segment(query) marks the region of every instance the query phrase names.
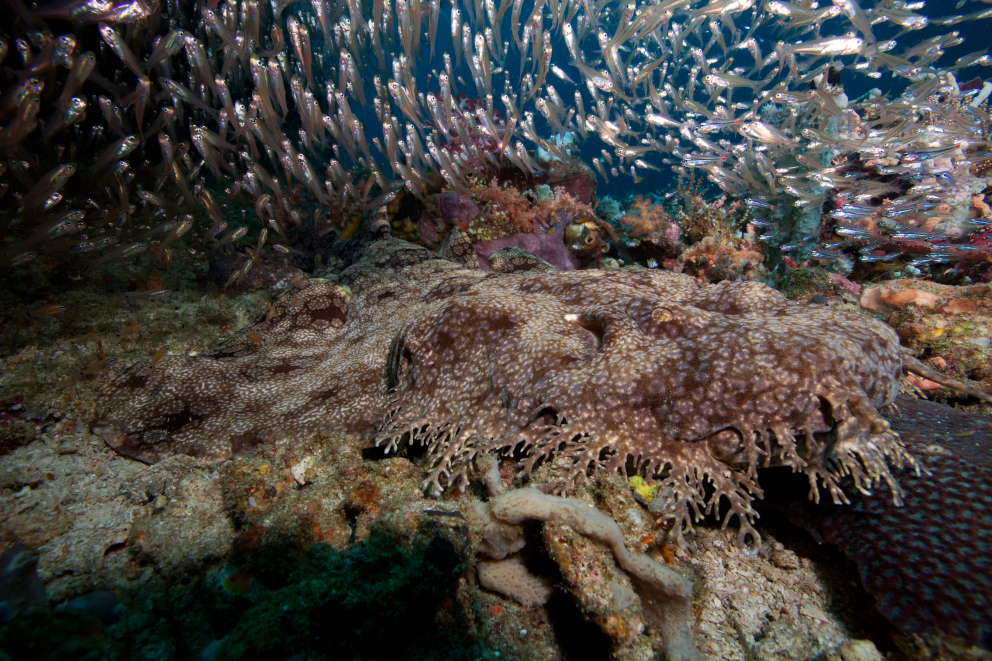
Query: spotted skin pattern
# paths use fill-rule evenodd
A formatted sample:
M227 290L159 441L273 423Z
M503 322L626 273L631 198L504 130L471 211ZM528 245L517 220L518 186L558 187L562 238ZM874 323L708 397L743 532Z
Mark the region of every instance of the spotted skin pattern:
M963 638L967 643L992 649L992 420L958 411L947 406L903 396L897 400L898 410L892 417L892 426L925 470L921 475L900 475L906 507L895 508L883 500L852 493L852 506L812 506L787 495L786 512L793 521L811 531L817 540L835 543L857 562L866 589L876 596L879 611L906 633L922 632Z
M318 429L363 435L391 451L407 441L428 445L428 491L464 487L475 455L490 452L518 453L525 476L546 460L560 473L560 491L598 471L638 472L660 480L669 518L678 540L694 519L712 511L740 523L740 544L759 543L752 501L762 495L756 472L760 466L789 464L840 502L848 500L841 482L864 492L886 482L897 502L902 494L888 467L913 462L877 410L895 399L903 365L897 337L888 326L863 315L792 302L758 282L701 285L687 275L644 269L555 272L516 253L502 272L484 272L449 258L460 253L451 242L438 253L389 237L383 211L366 221L360 242L349 247L351 264L335 282L314 280L301 292L281 297L272 315L214 350L196 357L171 356L126 374L100 404L104 414L94 430L121 453L152 463L176 452L222 461L260 444L295 438Z

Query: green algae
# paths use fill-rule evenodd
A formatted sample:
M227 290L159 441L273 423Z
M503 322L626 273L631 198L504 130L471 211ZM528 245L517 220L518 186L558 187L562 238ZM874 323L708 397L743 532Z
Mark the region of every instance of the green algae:
M93 615L69 610L54 613L43 607L35 607L24 612L0 629L0 659L30 659L52 661L97 661L126 658L123 644L109 636L101 621Z

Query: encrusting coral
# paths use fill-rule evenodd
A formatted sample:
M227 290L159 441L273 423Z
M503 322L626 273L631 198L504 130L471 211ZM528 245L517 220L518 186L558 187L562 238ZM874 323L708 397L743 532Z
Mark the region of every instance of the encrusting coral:
M120 453L150 462L178 452L220 461L261 444L291 440L320 428L364 435L391 451L407 441L428 444L430 469L425 484L431 492L465 486L471 459L484 452L517 453L525 476L544 460L557 474L558 490L599 470L659 477L676 539L699 517L711 511L740 519L740 545L761 540L752 526L759 466L788 465L808 476L814 499L825 486L835 502L846 502L840 482L848 474L862 493L885 481L898 503L901 493L887 465L912 461L877 410L894 400L904 370L929 371L901 353L897 336L887 325L857 313L795 304L757 282L703 286L688 276L652 270L549 272L547 264L529 270L526 255L504 261L514 272L485 272L472 267L475 255L460 230L454 230L437 253L390 237L383 209L367 217L359 240L339 245L339 255L353 263L335 282L317 280L277 301L271 316L211 351L198 356L169 356L126 373L100 403L104 413L94 430Z

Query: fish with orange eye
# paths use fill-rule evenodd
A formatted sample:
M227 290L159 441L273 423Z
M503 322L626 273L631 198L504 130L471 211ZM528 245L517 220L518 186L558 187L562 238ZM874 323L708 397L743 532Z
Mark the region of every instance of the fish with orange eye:
M574 217L571 223L566 226L564 234L565 244L571 252L583 262L594 260L598 263L602 255L609 251L610 246L603 233L597 224L582 217Z

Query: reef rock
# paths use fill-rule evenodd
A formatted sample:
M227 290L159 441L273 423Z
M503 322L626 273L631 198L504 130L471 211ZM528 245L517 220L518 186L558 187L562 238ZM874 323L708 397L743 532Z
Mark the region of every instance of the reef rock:
M867 287L861 295L860 302L861 307L870 313L887 315L911 305L929 309L937 309L946 314L959 314L972 315L980 311L984 311L991 306L992 287L986 284L966 286L950 286L926 281L906 280L899 280L883 285Z

